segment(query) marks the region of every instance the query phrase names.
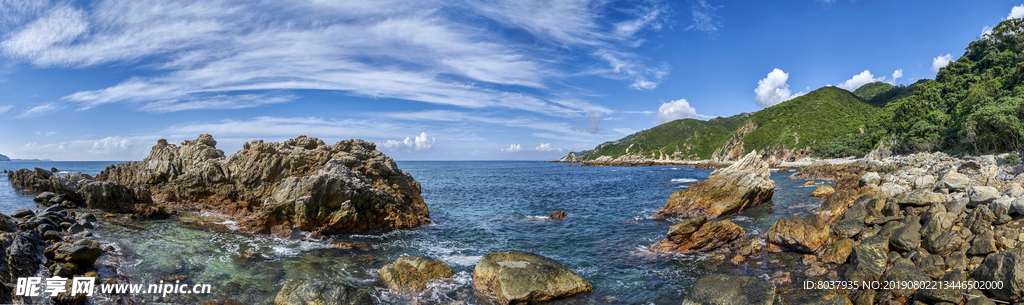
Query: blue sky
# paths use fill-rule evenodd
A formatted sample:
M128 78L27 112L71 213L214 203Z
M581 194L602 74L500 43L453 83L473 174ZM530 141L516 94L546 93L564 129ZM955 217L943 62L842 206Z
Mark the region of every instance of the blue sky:
M15 158L47 158L57 160L141 160L160 137L177 143L210 132L219 142L218 147L231 154L249 140L281 141L304 133L331 142L358 137L378 144L378 149L399 160L548 160L684 116L702 119L754 111L827 85L851 89L873 80L904 84L931 77L946 61L960 57L968 43L1005 18L1024 15L1020 1L718 1L385 1L220 1L103 0L89 1L0 0L0 153Z

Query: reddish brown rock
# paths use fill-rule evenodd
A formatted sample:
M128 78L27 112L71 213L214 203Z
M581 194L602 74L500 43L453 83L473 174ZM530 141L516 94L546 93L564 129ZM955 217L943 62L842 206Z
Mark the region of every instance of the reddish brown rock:
M567 213L561 210L560 210L552 212L549 216L549 219L563 219L567 217Z
M804 219L796 217L790 218L781 218L770 228L767 234L767 240L769 244L773 244L778 246L795 252L811 254L820 254L828 244L830 229L826 222L813 214Z
M651 250L655 252L672 252L683 253L706 252L719 249L742 237L745 233L741 227L727 220L700 223L699 229L684 237L673 235L671 230L668 237L651 246Z
M769 166L755 151L728 167L714 171L706 180L693 183L687 189L674 192L662 210L652 216L657 219L678 218L688 218L702 216L714 218L736 214L744 210L770 200L774 193L775 185L770 178Z

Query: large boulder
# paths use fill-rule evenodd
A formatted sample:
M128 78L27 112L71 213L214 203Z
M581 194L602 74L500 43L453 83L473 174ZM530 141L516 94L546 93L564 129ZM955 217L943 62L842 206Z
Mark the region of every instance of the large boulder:
M915 190L898 195L894 198L899 205L927 206L933 204L946 202L946 198L943 194L937 193L924 189L915 189Z
M276 305L316 305L325 304L352 305L373 304L373 298L366 292L346 284L316 279L308 279L310 280L292 281L284 285L275 298L273 304Z
M477 264L473 273L473 283L475 291L492 298L500 304L535 303L573 295L579 293L592 291L593 287L588 281L554 260L532 253L520 251L510 251L506 252L494 252L484 255Z
M989 256L978 267L973 270L973 276L976 281L1000 281L1002 284L1002 288L996 289L997 288L988 289L989 293L1002 300L1017 300L1024 296L1024 248L1017 248Z
M860 187L873 186L879 186L882 180L880 175L876 172L868 172L863 175L860 179L858 183Z
M42 263L44 242L38 232L34 230L29 230L16 233L0 233L0 272L0 283L16 283L18 278L34 276L39 271L39 267ZM13 303L17 300L23 298L14 296L13 286L0 285L0 303L8 304ZM22 300L16 303L32 303L32 300Z
M792 219L783 217L778 220L769 230L767 234L767 239L768 243L797 252L812 254L818 254L823 251L828 242L830 231L829 225L819 217L815 215L810 215L805 220L794 216Z
M881 282L886 283L909 283L930 281L931 279L927 274L910 260L905 258L900 258L893 262L893 266L884 272ZM891 287L890 291L897 297L909 297L915 293L920 287L912 285L905 286L903 285L897 285L897 287Z
M697 280L691 289L691 293L683 301L682 305L713 305L740 304L763 305L772 305L775 297L775 284L766 280L751 276L732 276L720 274L714 274L705 276Z
M852 247L854 248L849 258L850 266L845 275L846 280L859 282L864 281L878 281L886 270L887 261L885 249L863 244Z
M996 188L988 186L972 186L967 189L967 193L969 200L968 205L972 207L981 204L987 204L995 200L998 196L998 191Z
M728 220L705 222L701 222L697 229L686 235L685 231L690 231L694 225L699 221L690 220L681 222L671 228L666 238L653 245L651 249L656 252L673 252L684 253L705 252L715 250L723 247L742 237L746 233L742 228ZM700 220L704 219L702 216L694 220Z
M73 243L59 242L45 249L44 254L47 258L55 261L73 263L83 267L92 266L98 258L105 253L98 242L84 239Z
M954 170L950 170L941 180L938 184L940 188L945 188L955 192L962 192L969 186L970 182L970 178L963 174L959 173Z
M419 291L424 290L429 282L446 278L450 278L454 275L451 267L441 261L425 257L402 257L398 259L393 263L385 265L378 271L384 281L392 290L403 291Z
M117 182L133 187L145 187L156 199L188 205L197 210L212 210L244 220L245 230L284 236L295 236L297 231L311 231L321 235L373 232L416 227L430 222L428 209L420 194L420 186L409 173L399 170L395 162L376 149L376 144L359 140L345 140L329 146L317 138L302 136L279 143L264 143L261 139L244 143L241 150L229 156L217 148L212 136L204 134L194 140L182 142L180 147L160 139L144 161L124 163L108 167L95 178L100 181Z
M713 218L735 214L749 208L770 200L774 194L775 184L770 178L769 164L763 161L755 151L726 168L716 170L705 180L693 183L686 189L675 192L662 209L652 216L657 219L676 218L686 218L702 216Z

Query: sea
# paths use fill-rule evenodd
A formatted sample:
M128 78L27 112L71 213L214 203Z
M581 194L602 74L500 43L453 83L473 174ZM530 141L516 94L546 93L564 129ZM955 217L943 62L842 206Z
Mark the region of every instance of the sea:
M160 281L212 285L211 293L203 295L136 296L146 302L187 303L231 299L250 304L270 304L281 287L289 281L317 278L346 283L369 291L379 304L492 304L472 290L473 267L485 253L518 250L536 253L558 261L591 282L595 291L557 300L552 304L681 304L692 284L703 275L718 273L767 277L776 271L800 271L799 257L787 253L769 254L734 265L722 254L655 254L647 249L665 236L670 226L679 220L655 220L649 217L661 208L672 194L708 177L711 171L685 166L624 167L586 167L563 163L515 161L397 161L399 168L410 173L419 183L433 223L419 228L379 234L339 236L325 242L309 240L297 241L231 232L236 223L225 221L218 223L228 230L202 229L188 223L214 216L189 212L167 220L138 220L102 217L93 238L103 243L113 255L104 255L98 262L101 277L121 276L131 283L156 283ZM815 186L804 186L805 180L788 179L791 173L772 173L772 178L778 186L772 201L726 218L761 237L779 217L804 217L819 207L823 200L808 196ZM456 277L432 284L420 294L398 294L386 289L376 270L402 256L428 256L445 262L453 268ZM0 163L0 171L27 168L57 168L61 173L78 172L95 175L114 162L74 162L14 161ZM7 213L22 207L38 209L30 193L12 188L5 174L0 179L0 212ZM559 221L546 217L556 210L564 210L568 217ZM331 245L340 242L367 245L350 250ZM97 304L110 297L95 296ZM115 224L112 220L128 223L131 227Z

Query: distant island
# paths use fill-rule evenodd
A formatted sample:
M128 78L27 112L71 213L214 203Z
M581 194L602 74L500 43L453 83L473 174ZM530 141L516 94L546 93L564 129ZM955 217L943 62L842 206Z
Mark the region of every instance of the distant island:
M2 154L0 154L0 161L10 161L12 160L8 157Z

